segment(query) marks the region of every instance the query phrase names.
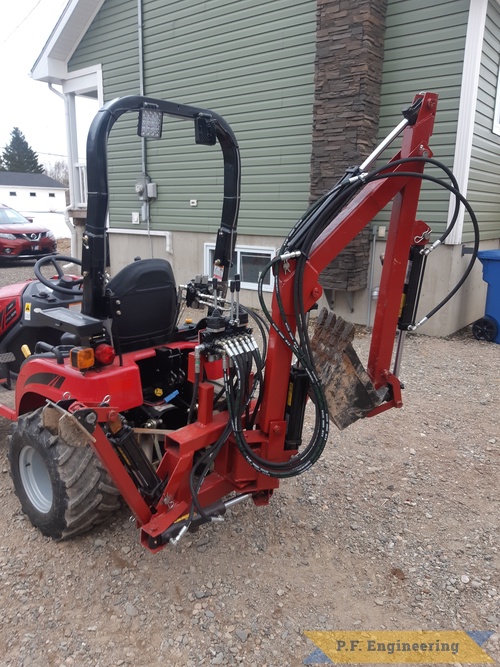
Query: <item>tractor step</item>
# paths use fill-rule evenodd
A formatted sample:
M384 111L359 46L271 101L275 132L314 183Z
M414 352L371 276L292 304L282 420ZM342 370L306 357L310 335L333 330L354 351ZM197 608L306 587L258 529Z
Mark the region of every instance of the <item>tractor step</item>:
M5 352L0 354L0 365L5 366L1 370L6 377L0 378L0 385L7 390L11 390L12 386L10 370L9 369L8 364L14 362L16 358L13 352Z
M342 430L364 416L373 409L382 403L384 397L377 392L352 345L355 331L354 325L324 308L318 316L314 335L310 341L318 376L322 384L331 418L338 428Z

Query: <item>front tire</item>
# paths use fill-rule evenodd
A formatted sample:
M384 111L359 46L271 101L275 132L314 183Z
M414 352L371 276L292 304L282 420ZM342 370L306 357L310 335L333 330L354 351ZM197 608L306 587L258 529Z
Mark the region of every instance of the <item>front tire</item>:
M44 407L33 412L20 417L9 440L9 461L14 488L23 510L30 520L44 535L60 540L81 534L111 518L120 509L120 494L88 444L70 446L57 434L43 426L42 415Z

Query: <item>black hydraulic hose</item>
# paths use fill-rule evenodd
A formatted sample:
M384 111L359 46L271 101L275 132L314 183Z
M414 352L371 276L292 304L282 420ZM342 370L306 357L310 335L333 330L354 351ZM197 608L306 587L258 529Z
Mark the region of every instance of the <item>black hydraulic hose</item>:
M261 316L252 309L240 305L240 311L248 314L254 321L259 329L261 335L262 341L262 359L264 363L267 355L267 338L269 333L269 329Z
M426 174L419 174L412 172L401 172L397 173L382 174L378 173L373 176L369 173L366 178L366 182L393 177L403 177L418 178L432 182L450 191L463 204L469 215L474 229L474 245L470 260L464 273L461 278L454 287L443 300L436 305L418 324L422 324L438 312L457 292L462 286L472 270L479 248L480 232L477 218L472 208L467 200L457 189L450 185L445 181Z
M416 156L414 157L402 158L386 164L369 172L370 180L376 175L392 167L414 162L434 165L444 171L450 180L451 184L458 193L460 191L458 183L455 176L451 170L443 163L433 158ZM460 207L460 200L457 196L455 199L455 209L451 220L445 231L438 240L442 244L453 229L458 218Z
M312 466L319 458L327 441L328 431L328 418L324 419L322 423L323 428L320 433L321 437L319 441L322 446L318 447L318 442L312 442L299 454L284 462L273 462L262 458L255 453L246 441L241 421L241 403L235 405L229 404L231 421L238 449L247 462L260 472L269 476L283 478L295 476L304 472ZM244 386L247 381L240 365L239 357L233 357L233 367L237 377L237 383L239 387ZM241 396L241 390L237 393Z
M475 234L475 243L473 255L465 274L449 295L428 314L424 321L434 314L449 301L469 275L477 253L479 238L479 229L474 213L466 200L459 192L458 184L452 172L445 165L431 158L416 157L396 160L350 182L345 179L313 205L309 210L298 222L281 247L280 255L292 248L301 249L302 255L296 259L295 273L293 290L296 325L300 343L296 339L288 321L281 299L278 276L275 277L275 294L286 334L274 322L263 298L263 282L268 273L281 260L279 256L268 263L261 274L258 285L258 294L261 307L270 324L304 367L311 382L311 396L317 412L315 431L311 443L317 438L321 440L325 432L322 420L325 413L328 425L328 414L323 390L315 372L311 352L303 299L302 281L308 254L313 242L331 220L342 210L349 199L367 182L388 177L412 177L430 181L444 187L454 194L456 198L455 208L449 226L439 239L439 243L443 242L452 230L458 218L460 203L464 204L471 218ZM278 464L266 461L256 455L248 446L236 419L233 426L238 447L246 460L263 473L279 476L287 476L298 473L302 465L292 459L284 464ZM412 172L399 172L383 173L388 169L411 162L424 162L440 168L450 179L451 185L440 179L424 174ZM279 467L283 467L283 474L275 473Z
M264 379L263 372L264 362L258 349L252 351L252 356L255 362L256 367L256 371L252 393L253 394L257 381L259 384L259 390L258 397L251 415L247 422L246 429L251 431L255 425L255 421L263 399L264 383Z
M196 464L192 467L189 478L189 483L192 499L192 503L187 523L187 527L191 524L196 510L201 517L207 521L211 518L204 510L199 501L198 495L202 484L209 470L210 466L231 433L231 425L227 424L220 438L210 447L206 451ZM195 484L195 473L201 465L205 465Z
M191 424L197 400L200 381L200 372L195 372L195 380L193 386L191 399L188 411L187 424Z

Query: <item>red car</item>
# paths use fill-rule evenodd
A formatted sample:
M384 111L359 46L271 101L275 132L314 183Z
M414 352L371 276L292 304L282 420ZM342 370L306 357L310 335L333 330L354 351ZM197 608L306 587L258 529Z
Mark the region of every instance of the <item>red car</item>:
M48 229L29 220L10 207L0 204L0 260L8 258L34 258L54 253L58 250L55 235Z

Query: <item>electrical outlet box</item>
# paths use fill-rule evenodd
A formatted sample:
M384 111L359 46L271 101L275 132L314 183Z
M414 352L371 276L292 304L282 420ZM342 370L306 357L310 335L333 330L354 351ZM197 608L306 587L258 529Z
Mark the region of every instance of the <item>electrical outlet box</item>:
M189 202L190 207L197 207L198 205L198 200L196 199L191 199Z
M139 224L140 222L140 216L139 212L132 212L131 217L132 215L132 224Z

